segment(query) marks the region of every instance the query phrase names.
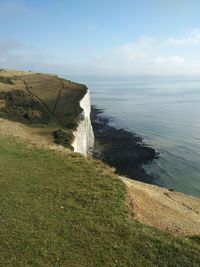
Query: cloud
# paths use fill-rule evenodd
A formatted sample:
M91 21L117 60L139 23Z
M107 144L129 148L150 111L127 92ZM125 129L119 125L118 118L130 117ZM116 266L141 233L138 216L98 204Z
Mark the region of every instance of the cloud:
M103 68L107 74L108 71L114 73L115 71L119 71L119 69L124 70L122 69L127 70L127 68L131 68L132 65L136 64L140 64L140 61L142 61L146 59L151 49L153 44L155 41L154 39L146 36L143 36L132 42L126 43L116 46L112 47L108 50L103 52L101 55L97 54L87 62L87 66L93 66L92 69L100 69L102 72Z
M9 39L11 40L1 41L0 42L0 55L7 54L8 54L14 50L21 49L25 48L24 47L24 45L23 45L19 42L15 40L13 40Z
M24 14L30 11L31 10L23 1L19 0L2 0L0 3L0 15L3 16L7 17L9 14L9 16L13 14Z
M31 70L35 71L61 74L82 72L83 70L82 66L77 65L72 63L64 63L58 60L56 56L50 56L47 54L42 54L38 52L37 48L32 47L28 47L28 46L15 40L0 40L0 69L12 69L27 70Z
M171 47L163 46L163 41L145 36L143 36L134 41L111 47L112 48L100 51L95 47L89 47L83 48L80 51L80 60L67 55L60 54L55 51L44 51L40 49L40 46L36 47L31 47L16 40L0 40L0 68L6 68L28 70L56 73L61 75L68 74L119 74L170 74L200 74L200 61L196 55L199 48L198 46L193 49L195 56L191 58L191 49L189 49L189 55L186 48L181 49L177 46L173 48L173 54L171 54ZM196 38L198 38L199 31L195 31ZM85 57L81 57L82 53Z
M186 36L182 38L171 38L167 39L164 43L166 45L182 46L186 46L199 45L200 43L200 28L197 28L192 31Z
M31 49L17 40L9 39L7 40L0 40L0 67L3 68L12 68L10 69L17 68L23 68L23 70L25 66L30 66L31 64L33 65L41 60L42 60L42 56L37 54L37 52Z
M14 40L10 40L2 41L1 39L0 44L0 63L7 66L8 63L13 61L14 60L18 60L18 55L19 57L21 52L22 53L24 46L20 43Z
M109 74L117 74L130 73L133 69L137 68L145 62L149 56L151 50L155 41L154 39L146 36L142 36L134 41L111 47L109 50L105 51L100 54L97 54L88 60L87 64L85 64L85 68L82 72L88 71L88 73L94 73Z
M121 59L130 61L134 61L138 59L143 58L147 55L148 51L152 46L152 45L155 41L155 39L146 36L142 36L142 37L135 41L136 42L128 43L116 47L113 49L113 53L115 57Z
M172 57L157 57L153 59L153 63L157 65L164 65L168 64L179 65L184 64L185 60L184 57L174 56L170 56Z
M32 5L31 1L21 0L0 0L0 17L5 20L5 24L8 20L9 24L10 22L14 22L16 20L25 21L27 22L31 20L38 19L39 17L42 18L44 17L46 10L41 10L37 8L36 8Z

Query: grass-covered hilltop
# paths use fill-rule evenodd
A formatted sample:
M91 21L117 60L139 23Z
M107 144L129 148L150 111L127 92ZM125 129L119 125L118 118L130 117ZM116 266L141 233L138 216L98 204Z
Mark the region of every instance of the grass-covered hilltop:
M103 267L118 266L122 267L143 266L200 266L200 199L134 181L124 177L117 176L112 169L98 160L73 152L72 143L76 137L74 133L79 126L83 112L79 102L84 96L87 90L86 86L67 81L56 76L29 72L19 72L0 70L0 77L0 209L1 219L0 266L32 266Z
M72 132L76 130L82 110L78 102L83 98L87 90L86 86L62 79L55 75L46 75L39 73L4 70L0 70L0 116L9 120L21 122L30 126L41 128L46 134L54 134L55 141L65 146L70 147L73 140L73 136Z

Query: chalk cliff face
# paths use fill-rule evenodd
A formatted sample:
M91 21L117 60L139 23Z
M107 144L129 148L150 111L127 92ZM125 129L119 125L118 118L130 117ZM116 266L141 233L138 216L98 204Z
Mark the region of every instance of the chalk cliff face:
M93 130L91 125L90 114L91 110L90 97L90 93L88 89L86 93L80 101L80 105L83 110L80 116L80 120L77 129L73 132L74 136L74 140L72 144L73 148L74 148L74 152L77 152L87 156L92 149L94 145L94 135Z

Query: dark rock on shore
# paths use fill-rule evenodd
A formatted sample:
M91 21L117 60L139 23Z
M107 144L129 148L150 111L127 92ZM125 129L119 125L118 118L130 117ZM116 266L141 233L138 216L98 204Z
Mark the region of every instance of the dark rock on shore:
M100 159L104 162L116 169L116 173L126 176L133 179L149 183L154 183L154 178L147 173L143 168L143 165L149 163L153 160L159 156L154 149L143 143L142 138L131 132L125 129L121 128L120 129L116 128L111 125L111 118L105 115L103 110L96 107L92 105L91 119L95 137L94 157Z

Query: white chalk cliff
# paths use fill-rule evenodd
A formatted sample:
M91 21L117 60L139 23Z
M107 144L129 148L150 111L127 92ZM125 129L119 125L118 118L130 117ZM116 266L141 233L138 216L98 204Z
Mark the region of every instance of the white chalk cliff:
M80 105L83 110L80 117L80 121L78 126L76 130L73 134L74 134L74 140L72 144L73 148L74 148L74 152L77 152L87 156L88 154L92 149L94 145L94 135L91 123L90 116L91 109L90 98L90 94L89 89L87 92L81 100L80 103Z

